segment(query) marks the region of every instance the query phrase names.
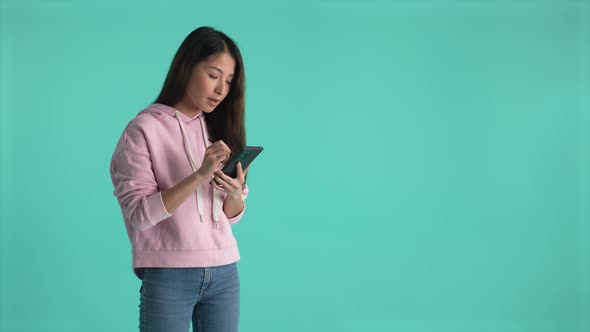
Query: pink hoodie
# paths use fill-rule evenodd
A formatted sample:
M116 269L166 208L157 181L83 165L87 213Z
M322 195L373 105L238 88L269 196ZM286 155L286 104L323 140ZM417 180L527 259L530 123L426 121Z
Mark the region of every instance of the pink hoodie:
M223 204L226 194L214 188L206 181L171 214L164 207L161 194L197 170L202 163L206 147L210 145L207 129L202 113L192 118L173 108L162 104L153 104L142 111L128 123L117 144L110 163L110 173L116 196L120 205L128 236L132 247L133 271L138 278L142 279L143 267L207 267L225 265L238 261L240 257L236 241L230 225L237 223L242 218L245 208L233 218L228 218L223 211ZM248 188L246 184L242 193L243 200L247 198Z

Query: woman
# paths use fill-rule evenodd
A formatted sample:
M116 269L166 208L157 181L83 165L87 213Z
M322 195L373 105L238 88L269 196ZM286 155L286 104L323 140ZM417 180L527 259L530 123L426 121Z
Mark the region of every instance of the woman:
M176 53L158 98L128 123L117 144L111 160L110 173L132 248L133 272L143 282L140 291L140 331L188 331L192 320L193 331L238 331L240 288L237 265L240 256L231 227L243 217L248 189L245 183L246 171L238 164L238 174L236 178L229 177L220 170L231 154L245 146L244 109L244 68L240 52L235 42L223 33L210 27L200 27L188 35Z

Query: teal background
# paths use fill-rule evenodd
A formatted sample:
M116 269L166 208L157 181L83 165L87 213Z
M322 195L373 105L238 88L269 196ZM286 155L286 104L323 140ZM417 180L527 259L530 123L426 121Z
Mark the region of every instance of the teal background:
M247 143L266 147L249 172L250 194L245 218L233 227L240 249L241 331L367 331L452 332L590 331L590 51L590 1L404 1L302 0L297 2L229 1L1 1L1 166L0 331L137 331L140 281L132 274L130 247L108 172L111 153L126 123L156 97L177 47L192 29L208 24L229 34L241 48L247 72Z

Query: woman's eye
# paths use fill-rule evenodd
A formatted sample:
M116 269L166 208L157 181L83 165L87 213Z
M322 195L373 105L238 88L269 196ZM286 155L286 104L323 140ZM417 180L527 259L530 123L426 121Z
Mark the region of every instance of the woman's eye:
M217 79L219 78L210 74L208 76L212 78L213 79ZM231 85L231 82L228 82L226 81L227 84Z

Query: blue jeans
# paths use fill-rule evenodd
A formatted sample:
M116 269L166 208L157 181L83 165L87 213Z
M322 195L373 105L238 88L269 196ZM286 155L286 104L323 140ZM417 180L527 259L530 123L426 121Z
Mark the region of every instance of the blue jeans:
M236 261L234 263L222 266L199 268L145 268L140 291L140 315L139 326L140 332L188 332L191 320L194 332L238 332L240 301L240 285Z

